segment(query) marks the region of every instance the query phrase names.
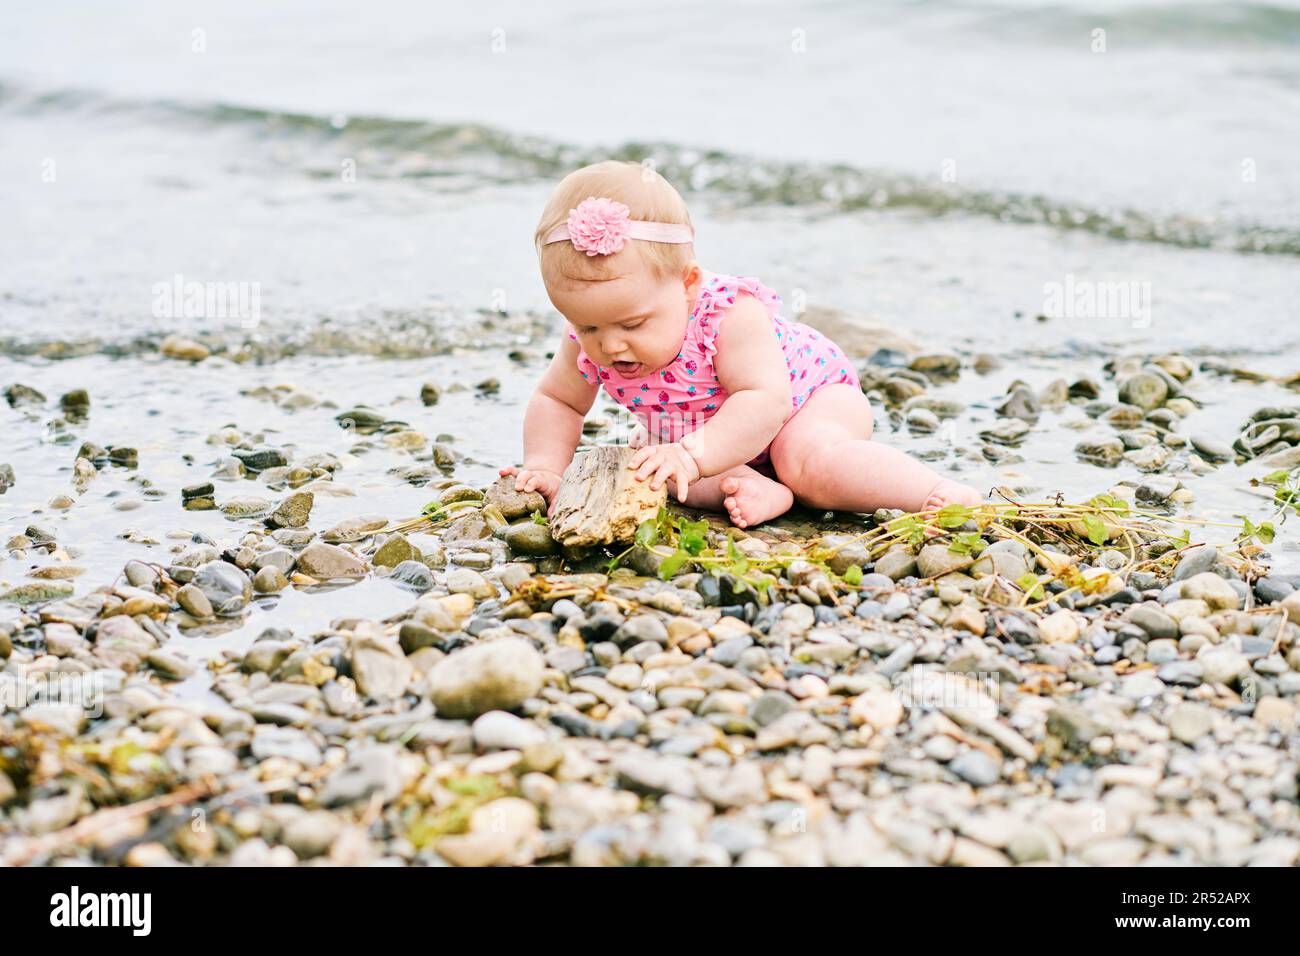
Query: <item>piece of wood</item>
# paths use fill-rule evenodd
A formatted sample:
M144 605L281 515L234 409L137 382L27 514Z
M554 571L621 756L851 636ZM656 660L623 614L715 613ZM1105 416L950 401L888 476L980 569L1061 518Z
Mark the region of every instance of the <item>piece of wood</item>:
M565 471L550 520L552 537L565 547L630 543L634 540L637 528L643 522L654 518L667 499L667 482L656 491L650 488L650 480L636 481L633 470L628 467L628 459L635 452L626 445L599 445L574 459Z

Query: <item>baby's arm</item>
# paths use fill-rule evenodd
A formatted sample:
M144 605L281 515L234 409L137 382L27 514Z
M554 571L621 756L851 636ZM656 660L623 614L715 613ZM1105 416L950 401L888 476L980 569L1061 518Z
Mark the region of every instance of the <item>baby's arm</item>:
M599 386L586 381L577 370L579 344L565 336L529 401L524 420L524 463L522 469L502 468L500 474L517 476L516 491L539 491L551 505L560 482L560 477L572 459L581 435L584 418L594 402Z
M769 444L793 412L788 367L769 313L759 301L750 296L742 296L734 303L719 331L713 365L720 384L729 394L715 414L700 428L682 439L681 445L695 460L703 477L719 474L751 460Z

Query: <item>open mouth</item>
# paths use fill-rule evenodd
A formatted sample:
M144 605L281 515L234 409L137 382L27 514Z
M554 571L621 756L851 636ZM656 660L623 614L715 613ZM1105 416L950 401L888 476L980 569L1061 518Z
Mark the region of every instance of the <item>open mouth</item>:
M613 365L614 369L624 376L633 376L641 369L641 363L637 362L615 362Z

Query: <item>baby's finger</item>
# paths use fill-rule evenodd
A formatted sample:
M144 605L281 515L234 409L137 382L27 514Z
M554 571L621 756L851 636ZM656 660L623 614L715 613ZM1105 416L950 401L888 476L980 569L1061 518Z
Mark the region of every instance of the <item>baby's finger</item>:
M629 459L628 467L634 469L639 467L651 453L650 449L645 446L637 447L634 453Z
M651 488L657 490L664 485L667 480L673 476L673 465L671 461L664 461L659 466L651 483Z
M682 504L686 502L689 482L687 478L686 470L684 466L679 466L674 478L679 500Z
M640 481L644 480L656 471L660 467L661 461L661 457L657 454L651 452L641 464L635 475L636 479Z

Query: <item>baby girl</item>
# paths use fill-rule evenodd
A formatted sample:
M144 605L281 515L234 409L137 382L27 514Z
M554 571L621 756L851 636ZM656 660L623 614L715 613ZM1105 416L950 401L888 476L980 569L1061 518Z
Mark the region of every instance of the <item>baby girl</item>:
M560 182L549 200L536 233L542 275L551 302L566 319L566 334L531 398L524 419L524 467L500 469L502 475L516 475L516 490L540 492L551 506L581 435L583 420L601 387L638 419L629 466L655 489L667 482L669 492L690 507L725 512L738 528L756 525L786 512L795 500L816 509L868 512L884 507L913 512L981 501L977 491L943 476L899 450L872 440L873 415L851 360L825 335L779 315L780 297L754 278L704 271L693 257L693 228L683 198L661 175L634 162L607 161L576 170Z

